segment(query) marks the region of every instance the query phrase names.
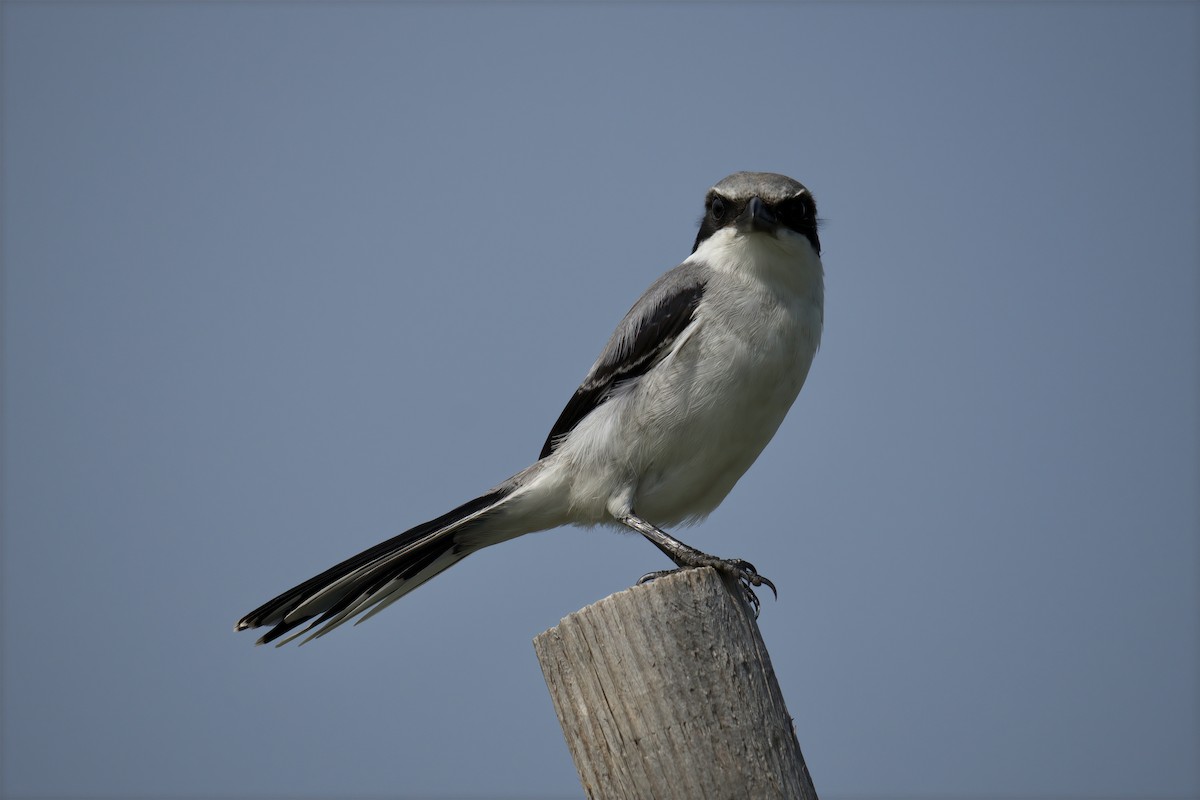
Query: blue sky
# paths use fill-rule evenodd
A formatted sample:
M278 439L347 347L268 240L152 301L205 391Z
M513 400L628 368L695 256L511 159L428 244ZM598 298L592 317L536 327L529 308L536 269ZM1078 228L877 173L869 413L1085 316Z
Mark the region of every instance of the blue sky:
M716 514L682 538L707 551L751 560L781 588L759 620L818 790L825 797L1198 797L1200 737L1200 434L1198 22L1196 3L507 4L6 2L1 8L3 120L2 743L3 796L222 796L581 797L529 640L567 614L668 564L646 541L608 531L565 529L526 537L474 556L373 620L299 649L258 649L231 624L260 602L342 558L465 500L526 465L619 317L656 276L687 256L706 188L736 169L782 171L808 184L820 202L827 287L825 339L804 392L774 441Z

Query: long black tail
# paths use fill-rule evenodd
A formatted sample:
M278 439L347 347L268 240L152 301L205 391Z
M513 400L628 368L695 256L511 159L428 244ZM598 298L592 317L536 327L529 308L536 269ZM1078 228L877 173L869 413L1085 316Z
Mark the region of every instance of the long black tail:
M277 647L319 626L308 638L319 637L351 618L367 611L364 620L468 555L473 549L462 549L459 539L460 534L478 530L495 513L498 506L513 490L513 485L505 484L431 521L424 523L358 554L284 592L243 617L234 627L237 631L274 625L256 644L264 644L277 640L298 626L309 623L307 627L279 642Z

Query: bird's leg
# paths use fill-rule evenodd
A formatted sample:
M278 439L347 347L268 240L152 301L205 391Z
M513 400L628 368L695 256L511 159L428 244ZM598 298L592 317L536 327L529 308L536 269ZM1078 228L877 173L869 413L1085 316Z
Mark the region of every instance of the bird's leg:
M681 569L703 567L712 567L721 573L737 580L744 590L757 615L760 605L752 587L766 585L777 598L777 589L770 580L758 574L754 566L746 561L734 559L723 559L707 554L684 543L663 530L630 512L619 519L621 523L640 533L663 552ZM649 573L638 580L639 585L677 570L666 570Z

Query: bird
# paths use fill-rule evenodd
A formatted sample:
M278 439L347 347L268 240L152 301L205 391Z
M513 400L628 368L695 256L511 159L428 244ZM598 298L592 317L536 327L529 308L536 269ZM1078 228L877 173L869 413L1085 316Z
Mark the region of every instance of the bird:
M742 588L758 613L759 603L752 587L776 587L745 560L714 557L680 542L666 528L701 521L718 506L771 440L802 388L820 344L824 318L824 277L815 198L801 182L774 172L737 172L718 181L708 192L690 256L653 282L624 316L549 431L536 461L480 496L351 557L269 600L236 622L235 631L270 627L256 642L282 645L307 634L302 643L323 636L352 618L361 623L474 552L524 534L568 525L612 527L639 532L682 569L712 566ZM674 569L644 575L644 582Z

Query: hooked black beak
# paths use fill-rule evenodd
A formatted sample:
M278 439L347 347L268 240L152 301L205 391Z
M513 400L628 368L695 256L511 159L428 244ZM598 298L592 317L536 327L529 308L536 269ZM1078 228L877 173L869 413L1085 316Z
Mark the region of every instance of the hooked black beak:
M739 227L743 232L758 231L771 233L775 231L778 226L778 219L768 205L757 196L753 196L748 202L743 213L738 221Z

